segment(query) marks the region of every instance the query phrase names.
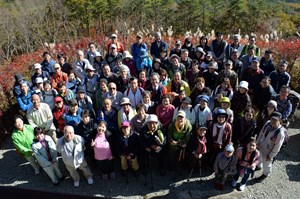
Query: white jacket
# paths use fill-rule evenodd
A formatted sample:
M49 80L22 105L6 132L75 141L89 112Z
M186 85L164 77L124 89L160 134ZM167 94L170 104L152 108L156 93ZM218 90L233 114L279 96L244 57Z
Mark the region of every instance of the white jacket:
M76 137L71 141L69 142L68 143L64 137L59 138L57 142L57 150L61 155L63 161L66 165L74 167L75 169L79 167L80 165L84 160L84 140L81 136L77 135L73 135ZM73 143L73 147L71 147L72 145L72 141Z
M51 165L52 163L52 161L48 159L48 157L46 149L39 141L34 141L32 145L32 149L35 157L41 167L43 167L43 168ZM49 148L49 149L52 159L53 160L57 161L57 155L56 146L53 140L50 136L46 135L45 136L44 141L45 139L46 144Z
M284 133L284 128L280 128L283 126L281 125L279 125L279 127L275 129L272 130L271 127L270 121L268 121L263 127L260 133L258 139L257 137L258 148L262 155L266 157L267 156L271 157L269 158L274 158L280 150L281 147L284 141L285 136ZM278 129L281 129L276 138L275 134Z

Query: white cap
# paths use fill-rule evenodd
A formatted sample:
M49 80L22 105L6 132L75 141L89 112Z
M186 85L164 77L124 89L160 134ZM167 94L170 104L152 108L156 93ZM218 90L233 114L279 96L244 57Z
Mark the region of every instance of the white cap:
M95 57L101 57L102 56L100 52L99 51L95 51Z
M152 114L148 115L148 116L145 121L145 123L152 122L158 122L158 117L156 115Z
M241 81L239 85L239 87L240 87L244 88L248 90L248 85L250 84L246 81Z
M39 77L38 76L35 80L36 84L41 83L43 83L43 78Z
M274 107L276 110L277 108L277 102L273 100L270 100L268 103L268 105L270 105Z
M110 47L111 48L115 48L116 50L117 46L115 44L111 44Z
M91 64L88 64L85 69L86 70L88 70L95 71L95 70Z
M229 144L225 147L225 151L232 152L234 152L234 147L230 144Z
M184 118L186 117L186 114L183 110L179 110L177 114L177 117L180 116Z
M42 67L41 64L37 63L34 64L34 69L37 69Z
M111 37L116 37L117 39L117 35L116 34L112 34Z

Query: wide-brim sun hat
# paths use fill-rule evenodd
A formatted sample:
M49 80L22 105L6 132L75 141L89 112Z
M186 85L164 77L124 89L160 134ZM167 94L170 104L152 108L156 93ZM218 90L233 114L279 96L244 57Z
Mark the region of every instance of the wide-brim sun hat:
M128 104L131 105L130 100L128 97L123 97L120 102L120 105L124 105Z
M248 89L249 83L246 81L241 81L239 85L239 87L244 88L248 90L249 88Z

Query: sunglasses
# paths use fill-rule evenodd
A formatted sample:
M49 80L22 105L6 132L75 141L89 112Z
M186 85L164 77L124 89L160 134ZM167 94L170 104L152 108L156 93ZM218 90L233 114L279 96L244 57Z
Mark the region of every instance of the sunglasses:
M57 101L56 104L58 104L62 102L63 101Z
M109 90L115 90L117 88L109 88Z

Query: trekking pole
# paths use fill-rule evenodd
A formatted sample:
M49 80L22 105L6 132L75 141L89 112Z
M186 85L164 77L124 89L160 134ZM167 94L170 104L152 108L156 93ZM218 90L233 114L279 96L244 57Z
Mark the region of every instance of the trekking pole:
M202 176L202 167L201 169L202 165L202 161L200 157L198 161L199 163L199 169L200 179Z
M202 160L200 157L198 161L199 165L199 171L200 179L199 181L201 184L202 180Z
M183 150L181 147L179 154L177 162L175 168L174 176L173 176L172 180L175 181L176 179L177 174L178 170L179 163L181 160L183 152Z
M192 175L193 171L197 161L197 158L195 158L193 165L188 178L187 181L188 182L190 182L190 179Z

